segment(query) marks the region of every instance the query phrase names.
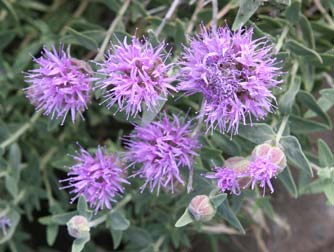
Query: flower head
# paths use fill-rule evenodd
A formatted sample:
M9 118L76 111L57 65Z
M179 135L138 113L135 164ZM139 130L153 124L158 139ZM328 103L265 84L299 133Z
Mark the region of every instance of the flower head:
M71 199L71 203L81 195L83 195L88 203L89 203L91 208L95 208L95 212L105 207L111 210L111 202L116 202L115 197L119 194L125 193L122 184L130 184L124 177L125 175L117 156L113 154L106 154L104 149L99 146L95 156L92 155L81 147L79 152L74 158L76 164L71 167L68 173L69 178L61 181L64 182L68 182L68 185L62 188L74 188L69 192L76 195Z
M238 133L238 126L240 122L246 123L246 117L253 115L256 119L260 119L267 115L272 109L272 101L276 99L269 90L282 82L277 78L281 75L281 70L277 67L273 52L273 47L268 42L266 38L252 39L253 29L241 29L234 33L227 27L221 27L216 31L208 31L202 27L202 33L192 39L189 47L185 47L179 64L181 69L178 77L180 81L178 90L186 91L186 94L190 95L194 93L202 93L204 98L203 109L203 113L208 129L213 129L218 126L221 132L230 132L234 134Z
M8 216L4 216L0 217L0 229L5 236L7 232L7 229L11 226L11 222L9 218L6 217Z
M149 184L151 192L157 187L159 193L161 187L165 188L169 187L173 193L174 191L174 185L177 181L183 185L185 185L180 173L180 168L187 168L188 170L192 170L193 159L197 155L196 151L199 147L199 143L196 136L191 136L190 122L183 124L174 114L172 122L166 114L158 121L144 126L136 126L134 133L130 137L128 144L128 148L127 159L134 164L141 164L141 168L135 172L133 176L138 176L145 179L146 181L141 189L144 190Z
M169 84L173 79L168 77L167 74L171 66L165 63L166 56L163 56L164 44L161 44L155 48L145 39L142 44L137 38L133 37L131 44L127 44L126 37L122 44L120 41L119 44L112 47L108 52L106 60L102 63L96 63L101 67L98 71L100 74L105 75L105 78L100 80L97 87L105 90L105 102L108 108L112 107L115 103L119 106L118 110L125 110L126 114L134 116L141 111L141 107L143 103L147 106L147 109L152 110L157 106L159 100L164 100L172 89L175 91L175 88Z
M240 193L240 187L245 183L245 179L249 162L248 160L242 157L232 157L224 161L224 168L218 167L214 167L214 172L206 175L207 178L216 180L218 188L220 188L221 192L229 191L234 194L239 195Z
M71 114L72 122L75 122L77 113L83 118L82 113L87 109L87 105L90 100L90 96L91 84L94 79L92 77L92 72L89 66L82 61L72 58L69 53L69 49L65 52L62 45L58 52L54 46L50 52L45 46L42 52L42 56L38 58L34 58L34 61L38 64L38 68L29 71L25 76L26 82L31 84L29 87L25 88L25 93L32 104L35 105L38 111L43 111L45 115L51 115L51 118L63 118L62 123L63 124L69 112Z
M208 178L217 180L217 185L221 192L230 191L234 194L238 195L239 193L240 195L240 186L238 182L238 173L234 170L230 168L224 167L225 168L216 167L215 169L214 167L215 173L213 174L209 174L205 176Z
M263 188L263 193L265 193L265 187L268 186L272 194L274 192L273 185L272 187L271 179L277 175L280 169L280 168L277 164L273 163L270 157L271 156L266 155L264 156L259 156L255 158L255 159L251 161L248 167L249 176L251 177L251 189L254 189L255 185L258 183L261 188Z

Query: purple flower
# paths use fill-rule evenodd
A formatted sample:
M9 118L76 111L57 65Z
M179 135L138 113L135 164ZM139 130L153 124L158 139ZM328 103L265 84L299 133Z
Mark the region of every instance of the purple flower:
M130 135L127 145L128 149L126 156L132 165L137 164L141 164L141 168L135 172L133 176L138 176L146 180L144 184L141 188L142 192L148 184L152 193L156 186L158 194L161 187L166 188L170 188L173 193L175 183L185 184L179 170L186 167L191 173L194 157L198 155L196 152L199 148L199 143L196 136L191 135L190 122L183 124L174 114L172 122L165 113L160 120L144 126L136 126L134 133Z
M124 194L124 187L121 185L130 183L124 178L126 174L119 161L116 155L112 154L106 154L104 149L99 146L95 156L92 155L81 147L79 153L73 157L77 163L71 167L68 173L69 178L61 181L62 182L68 182L68 185L62 188L74 188L70 193L76 194L71 200L71 203L80 196L83 195L89 204L91 208L95 208L95 212L105 207L111 210L111 202L116 202L115 197L119 194Z
M24 89L27 96L31 103L36 106L37 111L43 111L45 115L51 115L51 118L63 118L62 123L63 124L69 112L73 123L75 122L77 113L83 118L82 113L87 109L87 105L90 100L90 96L91 84L94 79L90 67L82 61L72 58L69 53L69 47L65 53L62 45L58 52L54 46L50 52L45 46L42 52L42 56L38 58L34 58L34 61L38 64L38 68L31 70L27 73L25 75L26 82L31 84L29 87Z
M272 194L274 191L273 187L271 183L271 178L275 177L278 174L281 169L278 165L274 163L269 155L265 155L263 156L258 156L253 159L249 164L248 169L248 174L251 178L251 189L254 189L255 185L258 183L261 188L263 188L263 195L265 192L265 187L268 186Z
M104 98L108 108L112 107L116 102L118 105L118 111L125 111L127 115L135 116L141 111L141 107L144 102L148 110L154 110L160 100L164 100L171 90L175 91L175 88L169 84L174 79L168 77L167 73L172 65L165 63L166 57L163 53L165 45L161 44L155 48L145 39L142 44L137 38L133 37L132 44L128 45L125 37L124 42L114 46L108 51L107 58L103 63L97 63L100 67L98 73L104 75L106 79L101 79L96 87L105 90Z
M273 47L266 38L252 39L253 29L241 29L234 33L227 27L221 27L216 31L211 32L202 27L202 32L191 40L189 47L185 47L179 64L180 70L178 77L180 81L178 89L185 91L187 95L201 92L204 98L202 117L204 115L208 130L212 130L218 127L221 132L230 132L235 135L238 131L240 121L245 124L247 116L253 115L257 120L263 118L271 111L273 106L271 103L275 98L270 90L282 82L278 79L282 72L276 65L276 61L274 57Z
M5 236L7 232L7 229L11 226L11 222L10 219L7 218L7 216L4 216L0 217L0 230L2 230L2 232Z
M221 191L222 192L229 191L233 193L234 194L239 195L240 193L240 186L238 180L238 173L234 170L230 168L226 167L222 168L218 167L215 168L215 173L206 175L207 178L217 180L217 185Z

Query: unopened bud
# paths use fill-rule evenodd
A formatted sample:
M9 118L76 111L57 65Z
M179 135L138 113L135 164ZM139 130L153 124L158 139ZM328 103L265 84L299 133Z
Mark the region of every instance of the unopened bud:
M212 204L208 196L204 195L198 195L193 198L190 203L188 208L190 213L194 218L195 220L204 222L209 221L215 216L216 212L216 210Z
M287 160L285 155L283 151L280 147L274 146L269 145L271 144L264 143L266 144L262 144L255 147L252 154L253 158L261 156L266 156L268 155L273 163L279 166L280 170L278 171L281 172L287 165Z
M72 237L77 238L83 238L88 236L89 234L90 229L88 220L84 216L76 215L77 216L73 216L67 223L67 226L68 232Z

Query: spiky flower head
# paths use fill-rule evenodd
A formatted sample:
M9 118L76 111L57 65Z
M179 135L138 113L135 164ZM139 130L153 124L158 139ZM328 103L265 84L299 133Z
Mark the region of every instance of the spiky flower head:
M251 177L251 189L254 189L256 184L259 183L259 187L263 189L263 194L265 194L265 190L266 186L268 186L272 194L274 191L274 189L271 182L271 179L277 175L280 169L280 168L277 164L273 163L269 155L265 155L263 156L258 156L253 159L250 163L248 167L249 176Z
M115 197L119 194L124 194L124 189L123 184L130 184L125 178L125 172L116 154L107 154L104 148L98 147L95 156L91 154L81 147L78 153L73 157L76 162L76 164L70 167L70 171L68 173L68 178L60 182L66 182L69 184L61 189L69 188L73 189L69 192L75 195L71 200L73 203L79 196L83 195L88 203L89 203L91 208L95 208L95 212L105 207L111 210L111 202L116 202Z
M44 47L41 57L37 58L34 58L35 63L39 66L25 74L25 82L32 84L25 89L26 96L35 107L37 111L43 111L45 115L50 115L52 119L55 118L63 118L61 124L63 124L69 112L73 123L74 123L78 113L83 120L83 116L82 113L87 109L87 105L90 100L90 96L91 84L94 79L92 77L92 72L88 64L84 62L71 57L69 52L69 48L64 52L63 44L58 50L53 46L51 51Z
M250 182L252 190L258 182L260 186L263 190L263 195L265 192L265 187L268 186L272 194L274 191L271 181L271 179L277 176L281 172L283 171L287 164L286 156L281 148L277 146L273 146L267 143L257 145L254 149L251 156L251 161L248 167L248 174L251 179Z
M279 76L281 75L281 71L274 57L273 46L268 42L267 38L252 39L253 32L252 28L240 29L233 33L227 26L218 28L216 31L209 31L203 28L201 33L191 39L189 47L185 47L179 64L180 68L178 90L183 90L189 95L196 93L202 93L204 99L203 108L203 113L208 130L218 127L221 132L230 132L235 135L238 131L239 122L245 123L247 118L253 116L257 119L265 117L273 108L272 102L275 98L270 89L280 84Z
M238 176L237 172L230 168L224 167L223 168L219 167L215 167L214 170L214 174L209 174L205 176L210 179L214 179L217 181L217 185L221 192L229 191L232 193L237 195L240 194L240 187L238 181Z
M136 37L132 37L132 43L128 44L125 37L123 43L119 41L118 45L113 45L111 49L108 51L106 59L101 63L97 63L100 67L98 72L106 77L100 80L97 87L104 90L104 103L106 103L108 108L112 107L116 103L120 111L125 110L127 115L135 116L142 110L141 106L145 104L148 110L154 110L157 106L159 101L165 99L171 90L175 91L175 88L169 84L173 79L167 76L171 65L165 63L167 55L163 53L165 45L161 44L154 48L148 40L139 41Z
M191 122L182 123L175 114L171 121L165 113L160 120L143 126L138 125L130 136L127 144L128 146L127 158L133 165L137 164L142 167L132 175L145 179L145 183L141 188L142 192L148 184L152 193L156 187L159 194L161 186L174 192L174 187L176 183L185 184L185 183L180 173L180 169L187 169L191 172L194 158L197 154L196 152L199 148L199 143L196 135L191 134Z
M11 226L11 222L9 218L7 216L4 216L0 217L0 230L2 231L3 235L6 235L7 233L7 229Z
M245 179L247 175L247 171L249 162L248 160L242 157L236 156L237 157L232 157L224 161L224 167L214 167L214 173L210 173L206 175L207 178L216 180L217 186L222 192L229 191L234 194L239 195L242 187L246 183Z

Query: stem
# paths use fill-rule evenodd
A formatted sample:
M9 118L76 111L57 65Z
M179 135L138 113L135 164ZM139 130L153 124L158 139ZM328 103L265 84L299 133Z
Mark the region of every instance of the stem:
M197 124L192 134L190 135L194 136L198 133L201 128L202 123L204 119L204 115L205 113L204 109L205 105L205 102L204 97L202 101L202 102L199 116Z
M94 59L95 60L97 61L102 59L107 46L109 42L111 36L115 29L117 25L120 21L124 15L131 1L132 0L125 0L123 4L116 17L110 25L110 26L107 32L106 33L104 40L98 53Z
M25 133L30 127L32 127L37 120L40 116L42 114L38 113L35 113L33 117L26 123L21 127L13 134L6 140L0 144L0 149L4 149L5 148L16 141L19 137Z
M52 194L52 188L47 175L46 165L56 152L57 151L57 147L52 147L52 148L48 150L48 151L43 157L40 162L40 169L42 173L42 179L47 193L47 197L49 202L49 205L52 206L55 202L55 201ZM65 133L63 132L59 137L59 142L63 142L63 141L65 137Z
M133 199L132 198L132 197L129 193L124 199L117 204L115 208L114 208L108 213L102 216L97 218L94 220L89 222L89 226L92 227L98 226L100 224L106 221L109 215L110 214L118 210L124 206Z
M160 247L164 241L165 240L165 236L161 236L154 245L153 247L153 251L156 252L158 252Z
M280 50L283 44L283 42L287 35L289 30L289 27L288 26L284 27L284 28L281 35L280 36L277 43L275 47L275 51L277 54Z
M320 167L314 163L310 162L311 168L313 169L317 172L319 172L321 169L321 167Z
M217 0L212 0L212 30L215 32L217 28L218 11L218 5Z
M75 11L72 18L67 22L61 30L60 33L60 35L64 35L66 31L66 28L70 25L74 18L77 18L81 16L88 6L88 5L90 1L91 0L83 0L76 10Z
M172 16L180 2L180 0L174 0L172 4L168 10L166 14L156 31L156 36L160 36L159 35L163 29L167 22Z
M279 143L285 128L286 128L286 125L288 121L289 115L286 115L284 116L279 129L276 136L276 145L279 145Z
M187 188L187 193L190 193L193 189L192 184L193 186L193 169L190 169L189 174Z
M190 21L186 29L186 33L188 33L188 34L192 32L193 28L198 16L198 14L200 11L204 6L204 0L199 0L197 3L196 7L194 11Z
M317 8L324 16L326 20L330 25L333 29L334 25L334 22L331 17L327 12L325 8L322 5L320 0L314 0L314 2Z
M234 7L233 4L229 3L225 5L221 11L220 10L217 16L217 20L218 20L222 18ZM208 27L212 25L212 20L205 26Z

